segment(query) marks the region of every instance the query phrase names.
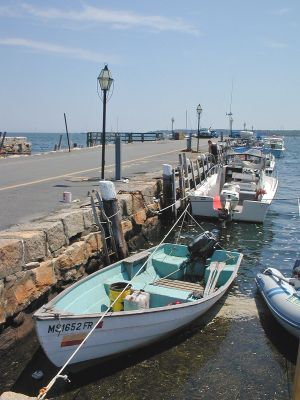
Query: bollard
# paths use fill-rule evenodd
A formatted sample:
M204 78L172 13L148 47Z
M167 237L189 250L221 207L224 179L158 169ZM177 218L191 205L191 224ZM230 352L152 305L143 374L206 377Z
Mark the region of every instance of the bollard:
M190 133L189 136L187 138L187 151L191 151L192 149L192 137Z
M112 181L99 181L99 186L104 209L107 216L111 222L114 239L115 240L118 254L121 259L128 256L128 249L127 244L123 235L121 224L121 217L117 199L115 187Z
M120 134L117 134L115 140L115 179L116 181L121 180L121 138Z

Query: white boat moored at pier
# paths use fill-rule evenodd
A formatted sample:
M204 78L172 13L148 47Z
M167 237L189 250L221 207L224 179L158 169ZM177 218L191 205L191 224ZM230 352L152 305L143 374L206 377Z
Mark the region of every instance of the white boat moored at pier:
M269 207L276 193L278 181L275 177L269 176L266 172L266 158L260 150L249 150L242 153L229 152L225 158L225 165L215 166L204 181L195 189L190 192L190 198L192 210L192 214L196 216L229 220L253 222L263 222Z
M284 139L281 137L273 136L264 139L263 148L264 152L271 152L276 158L280 158L284 156L285 147L284 143Z

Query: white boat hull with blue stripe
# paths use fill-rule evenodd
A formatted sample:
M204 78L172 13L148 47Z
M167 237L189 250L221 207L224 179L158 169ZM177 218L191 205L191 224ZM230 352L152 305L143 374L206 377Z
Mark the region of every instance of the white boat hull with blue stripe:
M289 332L296 337L300 338L300 290L296 290L294 286L289 283L289 279L284 277L278 269L269 268L263 273L258 273L256 277L256 283L258 288L268 307L273 315L282 326Z

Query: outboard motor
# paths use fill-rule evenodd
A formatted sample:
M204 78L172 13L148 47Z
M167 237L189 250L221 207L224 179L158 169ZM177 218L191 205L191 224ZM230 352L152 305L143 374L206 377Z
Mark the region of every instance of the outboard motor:
M221 204L223 209L228 211L228 213L235 209L238 204L239 200L240 185L234 185L236 184L225 183L220 194L220 198Z
M216 249L220 249L220 247L215 237L211 232L207 231L202 234L196 237L193 241L188 247L190 254L191 259L200 258L205 259L211 256Z

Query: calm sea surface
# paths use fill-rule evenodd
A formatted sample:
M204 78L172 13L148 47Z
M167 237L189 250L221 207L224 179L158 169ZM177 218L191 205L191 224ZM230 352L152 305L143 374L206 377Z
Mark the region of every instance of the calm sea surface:
M11 133L6 136L25 136L32 145L32 154L44 152L53 151L55 146L59 144L61 133L35 133L13 134ZM75 145L78 147L87 147L87 133L70 133L69 135L70 145L71 149ZM68 142L66 132L62 136L61 145L61 149L68 149ZM155 134L148 134L147 136L150 140L150 138L155 139ZM121 133L123 139L127 138L127 133ZM139 136L138 134L134 134L135 141Z
M277 195L263 225L253 224L233 223L224 228L211 223L201 223L201 229L190 222L180 234L186 242L202 229L215 228L219 230L222 245L228 249L237 250L244 253L244 259L236 282L226 297L206 315L183 332L161 343L104 364L95 366L76 374L70 374L71 383L59 382L51 394L54 398L67 400L76 399L148 400L213 399L272 399L285 400L291 398L294 369L297 352L297 341L280 327L273 318L256 290L254 279L256 273L266 267L277 267L289 276L295 260L300 257L300 220L297 200L300 195L300 137L290 136L286 138L286 153L284 158L277 160L277 169L279 184ZM11 388L17 391L33 395L52 378L56 371L47 361L34 337L24 340L17 351L13 350L8 353L0 369L0 392ZM43 369L46 378L38 382L32 380L31 373L37 369Z
M54 146L59 144L60 137L60 133L25 133L24 136L26 136L28 140L32 145L32 153L48 152L54 150ZM74 133L69 135L70 144L71 148L75 143L80 147L86 147L86 134L82 133ZM64 133L62 138L61 145L61 149L67 149L68 147L67 135Z
M53 151L55 146L59 144L61 134L62 136L61 149L68 149L68 144L67 137L66 133L12 133L8 133L7 136L25 136L32 145L32 154L44 152ZM87 139L87 133L69 133L70 146L73 147L74 143L79 147L86 147ZM155 139L155 134L148 133L147 136L149 138ZM127 133L121 133L123 138L127 137ZM138 138L138 133L133 135L136 141ZM220 135L221 129L216 130ZM293 135L298 133L294 131Z

